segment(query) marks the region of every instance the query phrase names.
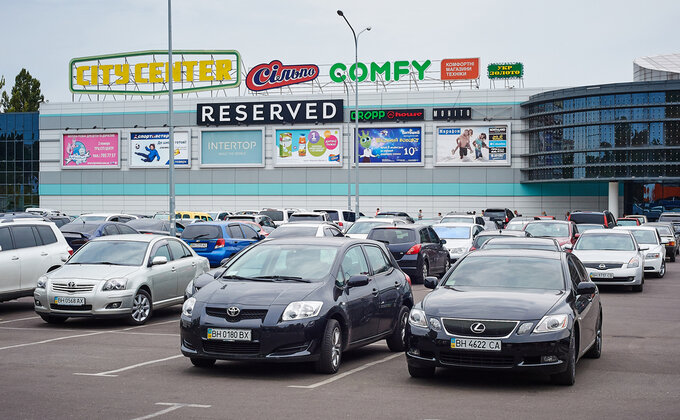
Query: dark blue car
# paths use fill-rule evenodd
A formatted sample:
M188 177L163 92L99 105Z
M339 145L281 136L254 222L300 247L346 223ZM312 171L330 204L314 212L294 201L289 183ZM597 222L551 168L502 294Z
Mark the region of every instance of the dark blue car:
M122 234L139 234L140 232L124 223L116 222L100 222L92 223L73 222L62 225L60 229L70 247L75 251L89 241L97 237Z
M209 260L211 267L215 267L219 266L222 260L227 258L250 245L264 238L264 237L247 224L235 222L206 222L188 225L181 234L181 239L185 241L198 255L205 257Z

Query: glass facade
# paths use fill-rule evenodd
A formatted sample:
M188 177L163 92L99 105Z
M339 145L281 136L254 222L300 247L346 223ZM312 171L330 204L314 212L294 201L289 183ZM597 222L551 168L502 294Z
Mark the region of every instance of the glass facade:
M33 113L0 113L0 211L22 211L29 207L37 207L39 203L38 183L39 179L39 115L37 111Z
M669 181L680 180L680 82L638 82L571 89L549 92L531 97L529 101L523 104L525 127L523 131L529 138L529 153L522 156L528 159L528 168L522 170L524 182L533 182L567 180L660 180Z

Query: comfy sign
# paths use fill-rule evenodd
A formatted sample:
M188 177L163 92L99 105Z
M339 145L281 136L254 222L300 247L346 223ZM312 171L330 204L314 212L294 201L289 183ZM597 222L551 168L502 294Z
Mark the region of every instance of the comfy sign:
M279 60L275 60L267 64L261 64L251 69L246 78L246 84L249 89L255 91L261 91L311 81L317 78L319 74L319 66L310 64L302 65L283 65Z
M387 121L420 121L424 120L424 109L404 109L400 110L366 110L357 112L360 121L380 122ZM355 111L350 111L350 121L356 121L356 115Z

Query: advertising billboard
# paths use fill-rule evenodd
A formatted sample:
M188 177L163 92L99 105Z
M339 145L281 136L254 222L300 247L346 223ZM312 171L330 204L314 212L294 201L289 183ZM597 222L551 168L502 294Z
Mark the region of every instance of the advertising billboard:
M287 101L265 102L252 102L218 103L197 104L197 125L203 126L214 125L240 125L289 124L342 123L344 118L343 109L343 100L334 100Z
M130 168L147 168L168 167L170 158L169 147L169 132L130 132L130 154L128 162ZM174 161L175 167L190 167L191 161L189 134L188 132L174 131Z
M416 126L396 127L393 126L389 127L359 127L359 162L362 164L378 164L423 165L423 130L422 126Z
M250 90L257 91L262 91L291 85L311 81L317 78L319 74L319 67L313 64L293 65L283 65L279 60L275 60L267 64L261 64L254 67L250 70L246 77L246 85Z
M294 129L275 129L275 149L273 154L275 166L341 166L342 144L342 136L339 128L316 128L310 129L298 128Z
M119 153L120 141L120 135L117 131L107 133L92 133L62 134L61 149L62 156L61 165L63 169L120 168L120 157Z
M441 62L441 80L447 81L458 80L471 80L479 78L479 58L465 58L463 59L443 59Z
M510 166L510 126L508 122L503 124L483 125L468 124L439 126L435 127L436 139L435 165L442 166Z
M411 77L417 80L425 80L425 73L432 64L431 60L427 60L420 62L416 60L408 61L403 61L385 62L381 64L374 62L366 63L360 62L357 64L346 65L342 63L336 63L331 66L329 72L330 79L336 83L342 83L349 77L353 82L358 76L358 82L362 82L368 79L372 82L379 80L389 81L392 80L397 81Z
M524 74L524 68L522 63L517 62L515 63L501 63L489 64L487 67L487 74L489 79L507 79L522 78Z
M245 129L243 130L205 130L200 133L200 167L260 167L264 166L264 136L263 129Z
M424 121L424 109L387 109L365 110L358 111L359 121L364 122L385 122L408 121ZM350 112L350 121L356 121L356 111L352 110Z

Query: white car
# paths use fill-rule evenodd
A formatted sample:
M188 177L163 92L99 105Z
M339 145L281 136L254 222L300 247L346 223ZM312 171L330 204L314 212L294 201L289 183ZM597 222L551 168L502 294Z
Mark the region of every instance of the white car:
M325 212L296 212L289 216L288 223L311 222L315 222L319 223L324 222L333 223L329 215Z
M459 223L441 223L432 225L432 226L440 239L446 239L445 247L449 253L449 260L456 261L471 248L475 237L481 232L485 230L483 226L477 224Z
M388 218L359 218L350 228L345 231L345 236L357 239L365 239L370 231L375 227L379 226L403 224L407 224L407 220L400 218L396 218L392 219Z
M270 233L267 239L269 240L279 238L302 237L343 237L344 235L340 229L335 224L323 222L325 223L291 223L280 226Z
M68 317L125 318L132 325L142 325L151 317L153 310L183 302L185 289L190 282L210 269L208 259L199 256L181 240L169 236L137 234L99 237L83 245L63 266L40 277L34 292L34 309L47 323L63 323Z
M9 300L32 295L38 280L43 274L61 267L73 251L69 246L64 237L54 223L32 218L23 218L10 221L0 222L0 301Z
M665 274L666 268L665 264L666 250L664 245L656 228L652 227L638 226L618 226L613 229L622 230L626 230L631 232L640 246L643 250L644 258L644 273L652 273L661 279Z
M349 210L337 209L315 209L314 212L324 212L328 214L330 218L338 227L344 231L347 231L353 224L356 220L356 216L354 211Z
M127 222L134 219L138 219L139 217L132 215L120 213L91 213L87 214L83 214L76 218L72 223L78 223L99 222L110 221L126 223Z
M269 216L277 227L287 223L289 218L293 213L301 211L300 209L288 208L265 208L259 212L259 214Z
M444 216L439 222L440 224L445 223L456 223L477 224L482 226L486 225L484 219L481 215L465 214L459 214L451 213Z
M605 285L632 286L633 292L642 292L644 284L644 255L635 238L631 232L626 230L606 229L602 230L590 230L582 233L573 247L569 244L564 249L572 249L573 254L578 257L586 268L589 276L593 282L599 285Z

